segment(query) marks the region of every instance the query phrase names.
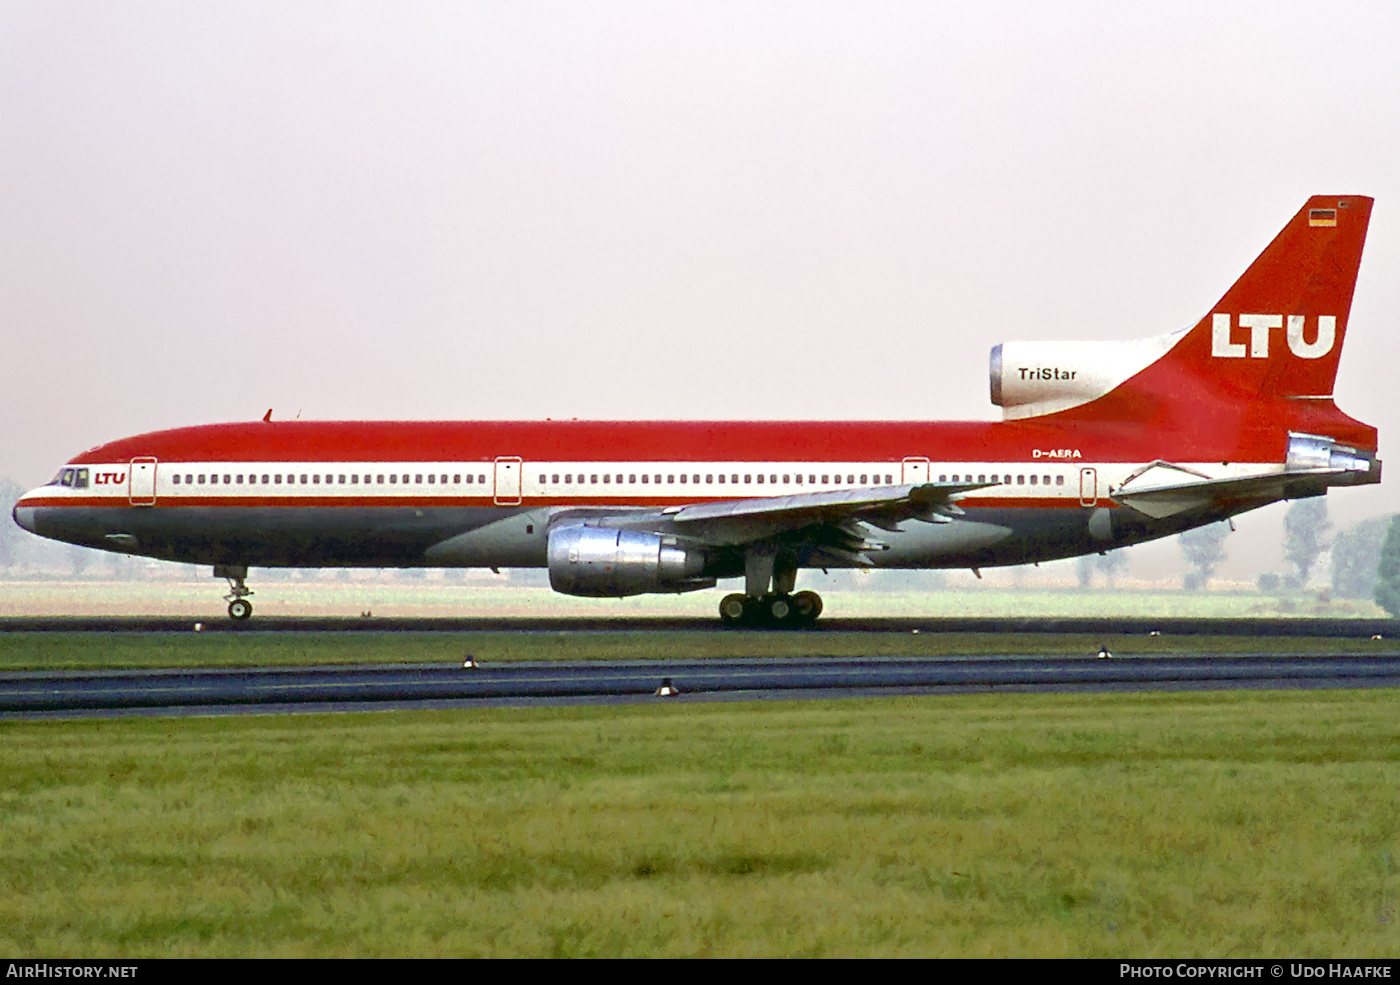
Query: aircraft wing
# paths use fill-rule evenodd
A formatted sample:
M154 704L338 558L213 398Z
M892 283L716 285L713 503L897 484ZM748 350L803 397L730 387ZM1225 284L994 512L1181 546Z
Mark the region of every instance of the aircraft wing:
M666 534L698 545L738 547L763 541L803 542L814 551L836 560L871 564L864 551L884 547L866 539L862 523L893 532L907 519L942 524L963 513L956 501L971 491L997 484L985 483L933 483L841 489L764 498L714 501L669 507L660 510L558 518L557 523L580 518L586 523Z

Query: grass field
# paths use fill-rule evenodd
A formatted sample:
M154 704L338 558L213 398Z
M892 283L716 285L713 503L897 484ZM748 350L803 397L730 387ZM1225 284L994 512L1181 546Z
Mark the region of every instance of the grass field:
M1400 693L1366 692L967 696L744 705L717 704L0 724L0 952L18 956L469 956L1388 956L1400 949Z
M1185 592L1173 590L1095 590L993 587L986 585L917 591L885 591L851 586L849 574L842 582L809 572L802 584L822 592L828 617L902 617L983 616L995 618L1068 616L1385 618L1385 613L1371 601L1319 599L1314 593L1277 595L1247 591ZM249 584L257 591L252 600L257 616L337 615L355 618L368 609L376 616L607 617L679 616L715 619L721 590L673 596L650 595L619 599L570 598L540 587L421 580L414 582L337 580L259 581L256 574ZM0 581L0 615L166 615L208 620L226 620L223 583L207 577L198 581L64 582Z

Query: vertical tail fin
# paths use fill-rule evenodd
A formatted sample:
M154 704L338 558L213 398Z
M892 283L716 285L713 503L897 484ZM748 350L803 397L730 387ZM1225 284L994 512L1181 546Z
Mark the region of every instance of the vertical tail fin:
M1164 358L1235 395L1252 398L1329 397L1333 391L1373 199L1357 196L1313 196L1212 309Z
M1164 336L1120 342L1059 342L1005 343L992 351L992 398L1008 420L1052 417L1059 422L1110 422L1198 436L1222 447L1244 440L1244 431L1277 431L1280 424L1301 432L1332 434L1374 449L1375 430L1352 420L1337 410L1331 399L1373 200L1362 196L1314 196L1300 210L1211 310L1192 328Z

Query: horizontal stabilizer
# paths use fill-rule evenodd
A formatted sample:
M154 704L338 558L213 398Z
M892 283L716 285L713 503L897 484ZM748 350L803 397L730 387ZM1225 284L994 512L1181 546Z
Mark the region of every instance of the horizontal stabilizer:
M1158 462L1132 476L1111 493L1112 500L1155 519L1159 519L1203 508L1218 509L1229 504L1256 500L1269 501L1321 494L1330 485L1341 484L1355 477L1357 469L1309 468L1254 476L1211 479L1179 466Z

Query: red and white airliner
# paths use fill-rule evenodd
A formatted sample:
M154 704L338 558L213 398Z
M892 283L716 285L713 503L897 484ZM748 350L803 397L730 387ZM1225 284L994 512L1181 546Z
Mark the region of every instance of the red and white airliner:
M594 598L693 591L742 576L745 591L725 596L718 607L726 624L805 625L822 611L816 593L795 590L799 569L818 567L941 568L1011 565L1100 552L1173 534L1277 501L1324 494L1332 486L1378 483L1377 431L1341 413L1331 397L1373 200L1358 196L1313 196L1220 301L1193 328L1135 341L1006 343L991 350L991 398L1005 419L986 423L797 422L312 422L270 420L172 429L114 441L75 456L48 485L24 494L13 511L19 525L45 537L123 553L207 565L230 582L229 615L244 620L252 613L245 580L249 566L545 567L557 592Z

